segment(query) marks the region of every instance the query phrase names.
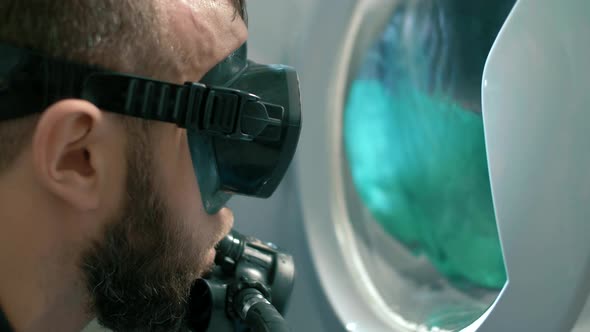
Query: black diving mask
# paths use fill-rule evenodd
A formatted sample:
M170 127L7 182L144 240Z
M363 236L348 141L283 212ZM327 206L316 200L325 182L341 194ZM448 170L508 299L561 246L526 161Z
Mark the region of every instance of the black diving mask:
M284 176L296 150L301 128L301 106L298 76L294 69L281 65L261 65L248 60L246 44L212 69L199 84L190 82L180 85L106 70L96 67L51 58L30 50L0 43L0 121L13 119L41 112L53 103L66 98L75 98L87 100L103 110L129 116L172 123L187 129L188 140L195 173L199 183L203 205L208 213L213 214L219 211L233 194L267 198L274 192Z

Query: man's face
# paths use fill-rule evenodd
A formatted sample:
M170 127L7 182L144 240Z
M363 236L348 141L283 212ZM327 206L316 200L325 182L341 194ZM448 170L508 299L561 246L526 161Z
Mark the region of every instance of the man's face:
M182 325L190 284L212 266L215 253L214 246L233 226L232 212L225 208L215 215L208 215L202 205L197 179L193 169L186 131L169 124L153 123L148 131L128 131L126 182L121 209L106 224L104 236L88 249L82 258L81 267L87 281L91 307L103 325L116 331L137 330L175 331ZM160 9L169 25L164 29L170 38L170 44L181 57L171 70L162 74L160 78L179 82L200 79L206 71L242 44L247 34L245 25L239 16L234 17L234 7L227 1L190 1L179 0L161 2Z
M98 242L84 255L82 267L88 282L87 287L91 294L91 301L101 323L115 331L142 330L174 331L179 328L185 313L186 301L191 283L211 267L214 253L213 247L231 228L233 220L230 212L226 209L213 216L207 215L202 209L195 178L189 164L190 160L180 160L176 176L159 176L157 157L153 152L154 139L143 137L131 141L128 147L128 170L125 200L120 214L109 222L102 242ZM175 183L177 194L171 195L168 189ZM181 200L173 203L175 197Z

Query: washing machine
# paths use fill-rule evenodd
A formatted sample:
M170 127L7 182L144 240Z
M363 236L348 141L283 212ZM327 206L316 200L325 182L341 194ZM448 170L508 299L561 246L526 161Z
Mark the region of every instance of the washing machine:
M305 231L315 269L329 304L346 331L590 331L588 293L590 282L590 185L588 144L590 137L590 2L582 0L453 1L449 0L318 0L304 17L305 27L290 54L301 74L304 117L303 133L296 162L296 177Z

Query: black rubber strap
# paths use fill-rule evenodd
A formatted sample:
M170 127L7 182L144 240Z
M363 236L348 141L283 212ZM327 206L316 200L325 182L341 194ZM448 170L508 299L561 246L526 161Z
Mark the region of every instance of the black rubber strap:
M13 331L9 323L1 309L0 310L0 332L13 332Z
M261 103L259 98L241 91L207 86L199 83L188 83L180 85L137 77L130 75L106 73L95 73L86 78L80 98L91 102L102 109L121 114L146 119L174 123L181 127L214 135L219 135L242 140L252 140L241 131L239 119L244 111L253 105Z
M104 110L115 113L147 119L173 123L181 127L209 135L244 141L252 141L268 127L281 127L281 119L274 119L268 116L267 109L281 107L261 101L259 97L240 90L209 86L198 83L187 83L180 85L127 74L110 72L100 68L46 57L29 50L0 43L0 121L21 117L41 112L50 105L65 98L75 98L87 100ZM269 138L277 141L280 137L273 137Z

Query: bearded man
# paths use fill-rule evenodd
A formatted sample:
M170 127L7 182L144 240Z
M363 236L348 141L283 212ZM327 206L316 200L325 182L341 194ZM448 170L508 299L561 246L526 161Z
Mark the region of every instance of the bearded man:
M210 269L215 255L214 245L232 229L233 214L224 207L212 214L201 203L201 192L188 143L187 130L172 123L153 121L109 112L83 98L62 98L31 115L13 117L28 100L21 98L17 102L0 104L0 318L0 331L81 331L95 316L104 327L119 331L173 331L181 329L191 282ZM243 0L1 0L0 5L0 43L37 52L44 56L172 83L197 82L216 65L241 46L247 39ZM11 49L5 47L0 55L0 66L8 65ZM14 86L0 78L0 96ZM51 84L61 84L59 74Z

